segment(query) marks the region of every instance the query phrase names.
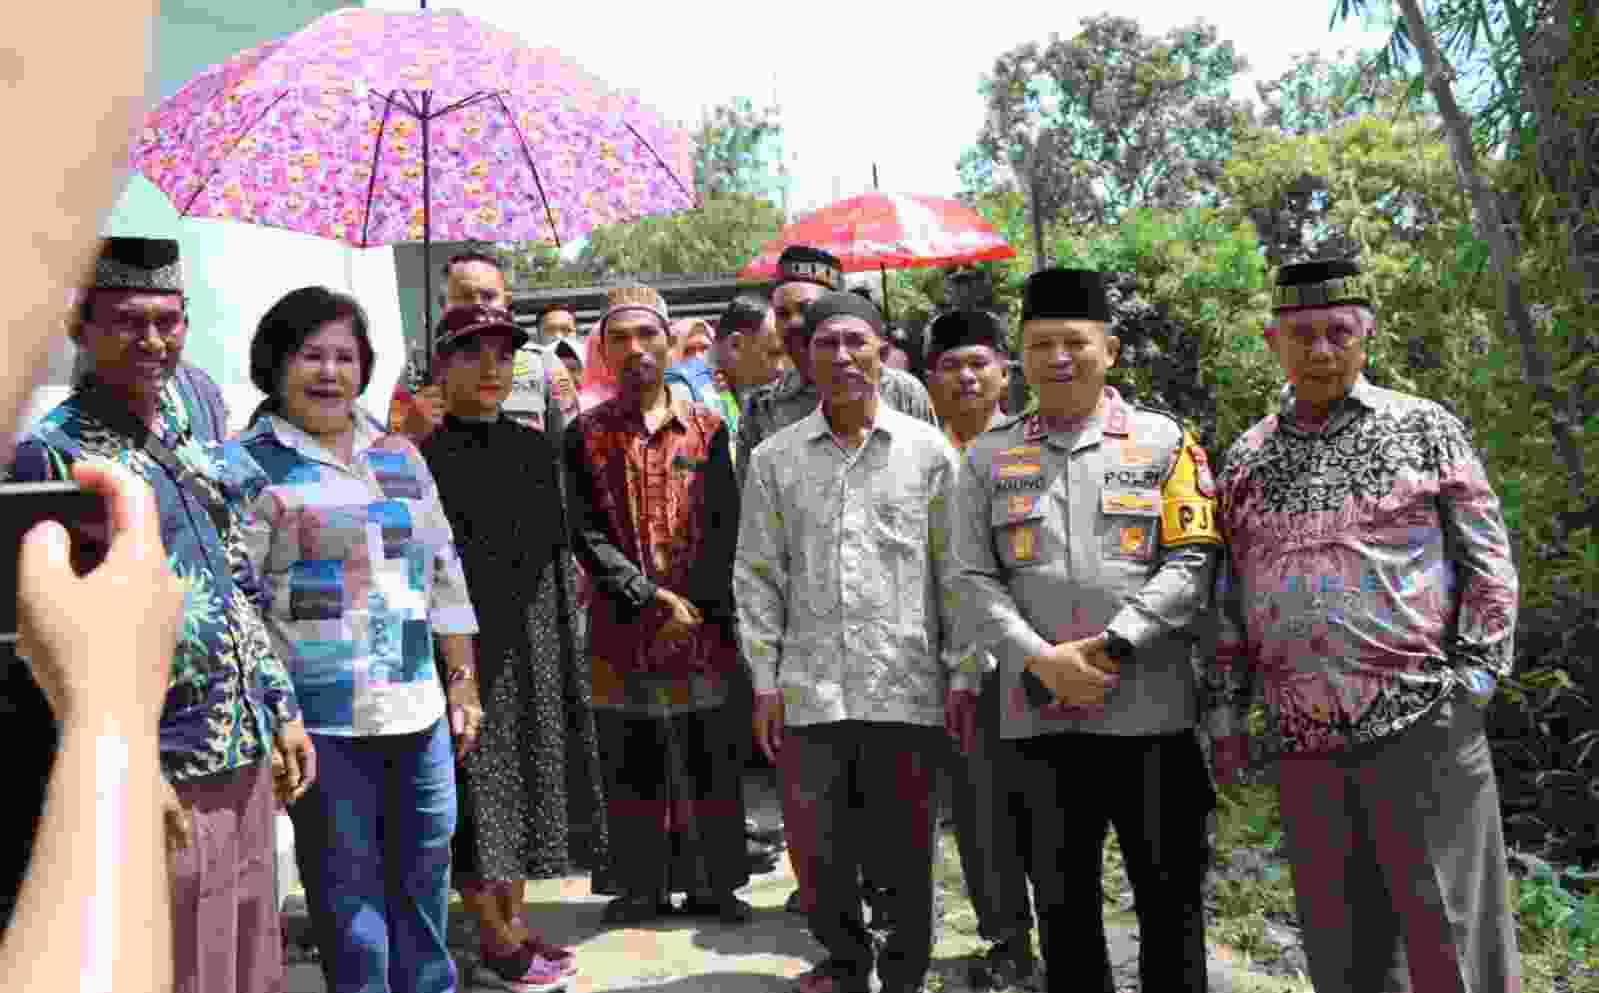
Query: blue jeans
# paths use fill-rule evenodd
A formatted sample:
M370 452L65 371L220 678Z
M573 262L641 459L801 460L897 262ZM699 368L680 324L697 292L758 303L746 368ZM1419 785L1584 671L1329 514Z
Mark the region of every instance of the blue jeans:
M317 780L309 792L291 808L297 860L330 993L454 993L458 978L446 945L451 840L456 822L454 759L447 725L441 720L428 730L414 734L349 738L312 734L317 754Z

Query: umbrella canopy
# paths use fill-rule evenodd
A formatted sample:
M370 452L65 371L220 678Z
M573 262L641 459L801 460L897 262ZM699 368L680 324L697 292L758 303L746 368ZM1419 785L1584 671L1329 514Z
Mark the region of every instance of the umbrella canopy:
M845 272L968 264L1012 258L1016 253L979 214L955 200L922 196L872 192L833 203L782 229L738 275L747 278L775 278L778 258L788 245L806 245L827 251L839 259Z
M235 220L304 232L362 247L414 241L571 241L602 225L693 206L691 138L629 94L616 93L552 49L526 47L517 37L464 15L433 11L397 12L354 8L328 14L294 35L247 50L200 74L153 110L133 151L133 166L165 192L183 216Z

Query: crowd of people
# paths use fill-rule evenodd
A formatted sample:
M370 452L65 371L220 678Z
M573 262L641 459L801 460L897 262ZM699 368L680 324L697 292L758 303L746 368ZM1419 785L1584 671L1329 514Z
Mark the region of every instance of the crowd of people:
M263 317L250 347L250 376L267 398L236 438L216 384L181 358L189 324L175 243L99 237L142 105L151 1L102 5L94 32L63 35L49 17L11 23L17 67L0 97L8 122L52 140L0 165L16 197L3 253L14 305L0 387L0 440L11 480L70 480L106 499L110 542L101 564L80 573L67 529L46 521L24 535L17 567L18 641L3 687L16 788L6 814L0 988L243 991L281 989L284 968L271 864L273 811L287 807L330 990L434 991L460 987L443 938L452 885L478 920L488 975L509 990L565 986L577 964L522 919L521 884L586 857L615 924L656 916L680 892L687 912L744 920L737 755L753 741L778 766L796 898L825 958L797 981L803 993L917 989L929 967L934 770L951 771L963 869L998 983L1043 969L1050 990L1113 989L1101 921L1100 845L1115 825L1135 894L1145 990L1204 990L1204 813L1251 754L1245 714L1262 702L1311 976L1318 991L1519 991L1496 786L1481 711L1511 665L1518 582L1499 505L1462 424L1437 403L1374 385L1362 372L1378 316L1355 264L1335 260L1282 266L1265 338L1288 380L1272 411L1229 449L1218 473L1179 421L1105 385L1120 348L1097 274L1057 268L1030 278L1016 339L1033 407L1001 412L1009 328L970 310L938 317L925 355L892 334L825 253L791 250L770 298L735 300L718 324L673 329L665 303L648 287L619 287L585 344L570 313L546 314L549 348L528 355L490 260L462 260L438 336L437 389L393 426L362 407L376 357L360 303L316 286L290 292ZM74 394L19 438L13 429L59 338L62 293L81 289L68 331L86 359Z
M157 737L175 988L190 993L279 990L284 967L273 871L273 818L285 808L329 990L443 993L463 984L445 942L452 888L478 923L481 982L521 993L563 989L580 965L524 915L525 882L588 870L610 927L676 914L742 924L751 865L742 776L754 745L777 770L795 891L788 902L824 952L800 993L921 990L931 962L939 776L949 777L963 875L989 949L973 972L983 985L1115 990L1101 910L1102 845L1114 825L1134 892L1144 990L1207 989L1203 885L1214 790L1249 760L1242 715L1263 699L1311 971L1319 990L1515 990L1518 973L1497 798L1479 707L1509 666L1517 580L1497 502L1461 424L1437 404L1373 386L1361 372L1376 314L1355 264L1336 260L1282 267L1267 337L1288 378L1278 409L1234 445L1219 476L1180 419L1106 385L1120 347L1100 274L1056 267L1027 280L1014 364L1004 323L981 309L944 312L928 327L923 379L891 364L892 337L870 294L846 292L838 260L804 245L785 251L770 297L738 296L716 322L674 321L656 289L617 285L585 341L569 307L541 314L538 341L512 317L507 281L491 255L450 259L428 385L382 421L362 404L377 356L363 306L323 286L290 291L262 316L249 349L250 379L266 398L234 436L217 386L182 357L189 325L177 242L115 237L103 243L70 325L84 360L73 393L22 437L8 470L12 481L84 480L114 464L149 485L166 562L183 595ZM25 770L45 782L61 709L40 667L8 672ZM1027 411L1003 410L1016 365L1037 396ZM18 651L29 662L48 653L30 629ZM33 838L43 785L21 828Z

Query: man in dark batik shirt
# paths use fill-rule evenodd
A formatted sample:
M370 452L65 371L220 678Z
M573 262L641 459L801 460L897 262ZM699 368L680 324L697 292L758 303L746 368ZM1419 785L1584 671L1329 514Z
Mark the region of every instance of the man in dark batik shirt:
M1325 260L1282 267L1267 339L1290 381L1277 409L1234 442L1219 480L1218 519L1228 542L1228 567L1219 574L1220 624L1217 651L1207 679L1217 780L1229 780L1249 756L1246 717L1254 699L1264 698L1266 750L1277 758L1279 798L1311 980L1322 991L1411 990L1444 993L1511 993L1521 988L1498 791L1482 713L1513 664L1518 578L1500 504L1462 423L1435 402L1378 387L1363 377L1367 343L1376 327L1373 297L1353 261Z
M655 291L641 285L614 288L596 334L606 363L618 373L618 394L575 418L563 439L576 552L594 587L588 615L593 698L605 776L612 879L622 892L605 911L608 923L636 923L668 912L671 892L686 891L685 913L747 921L750 909L733 892L748 881L741 771L748 724L727 707L728 685L737 664L730 582L738 525L738 497L726 424L711 408L671 395L664 380L669 348L667 308Z

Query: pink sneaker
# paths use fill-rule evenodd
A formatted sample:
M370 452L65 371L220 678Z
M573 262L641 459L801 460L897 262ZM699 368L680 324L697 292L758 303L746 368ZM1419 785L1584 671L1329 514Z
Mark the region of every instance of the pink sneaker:
M546 959L525 946L517 952L503 958L484 949L476 980L479 984L516 993L552 993L565 987L570 977L559 965Z
M558 967L567 976L575 975L578 971L575 961L575 955L572 950L545 942L541 935L533 932L524 946L533 950L534 955Z

